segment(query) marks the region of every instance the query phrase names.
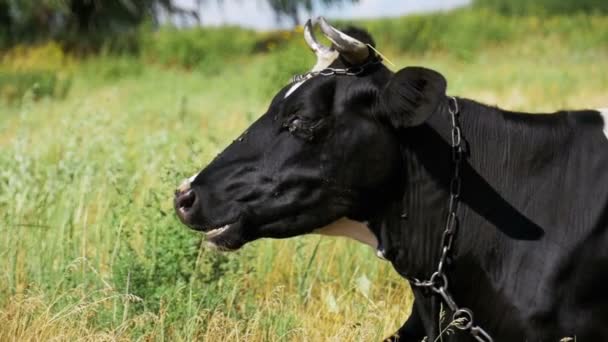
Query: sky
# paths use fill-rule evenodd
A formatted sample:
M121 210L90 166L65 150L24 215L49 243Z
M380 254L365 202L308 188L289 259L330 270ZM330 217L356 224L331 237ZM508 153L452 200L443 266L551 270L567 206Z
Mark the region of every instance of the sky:
M450 9L468 4L471 0L360 0L355 4L348 4L326 8L318 6L310 16L322 15L328 18L350 19L361 18L393 17L408 14ZM291 22L286 20L281 23L277 23L273 12L264 0L222 0L220 6L216 0L207 0L200 13L203 25L214 26L228 24L263 30L282 28L287 28L291 26ZM186 8L196 9L195 0L176 0L176 4ZM309 13L304 13L302 22L309 17ZM314 0L317 4L321 1Z

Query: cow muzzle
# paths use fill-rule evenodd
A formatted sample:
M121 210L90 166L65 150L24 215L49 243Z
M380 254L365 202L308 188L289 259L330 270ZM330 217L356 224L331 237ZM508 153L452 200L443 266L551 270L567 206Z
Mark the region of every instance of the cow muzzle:
M192 226L191 223L192 214L194 210L198 203L198 198L194 190L189 188L183 190L180 186L180 189L177 189L175 193L174 204L176 212L181 222L189 226Z

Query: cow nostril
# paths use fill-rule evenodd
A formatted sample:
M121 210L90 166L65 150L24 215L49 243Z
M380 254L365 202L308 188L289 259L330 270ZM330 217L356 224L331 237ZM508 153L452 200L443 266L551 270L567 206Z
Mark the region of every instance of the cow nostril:
M194 204L196 199L196 195L193 190L189 190L179 195L176 199L176 204L179 209L183 211L189 211L192 207Z

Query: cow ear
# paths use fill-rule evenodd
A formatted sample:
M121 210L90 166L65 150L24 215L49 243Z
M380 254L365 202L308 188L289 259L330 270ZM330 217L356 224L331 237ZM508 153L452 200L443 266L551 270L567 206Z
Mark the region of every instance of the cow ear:
M401 128L415 126L422 124L430 115L434 113L440 103L445 99L447 83L444 77L438 72L428 69L420 67L407 67L395 73L382 91L379 99L380 103L378 108L380 116L387 120L394 128Z

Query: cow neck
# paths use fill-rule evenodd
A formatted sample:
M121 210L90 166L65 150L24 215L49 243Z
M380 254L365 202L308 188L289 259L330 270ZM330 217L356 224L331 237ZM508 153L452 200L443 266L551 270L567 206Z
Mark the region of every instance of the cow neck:
M480 341L492 341L491 337L480 327L475 324L472 311L458 304L467 306L467 301L456 300L452 291L448 289L448 277L452 282L461 277L452 276L452 264L456 264L458 255L456 242L447 243L446 234L451 235L456 241L456 234L470 236L471 232L457 232L457 220L449 220L450 215L460 215L462 210L457 209L460 195L460 173L466 155L465 142L460 140L460 127L458 123L458 100L451 98L456 107L450 107L448 98L440 103L437 110L425 124L403 130L400 135L402 145L404 186L400 203L392 203L380 229L381 239L386 257L391 261L397 272L409 279L413 285L436 295L451 309L453 322L463 318L466 324L454 327L468 332ZM461 246L472 240L459 235L458 242ZM468 263L457 266L469 274ZM471 270L470 277L477 277L479 270ZM458 137L454 138L456 132Z
M396 266L403 270L399 272L420 279L425 279L436 269L439 256L441 252L440 243L445 228L450 198L451 181L454 175L451 140L452 126L448 96L439 103L437 109L423 125L404 129L399 132L402 149L404 185L401 198L401 212L407 214L407 218L400 221L400 225L392 229L400 233L393 233L391 246L409 246L402 252L404 257L396 259ZM471 148L481 148L467 140L472 118L467 107L468 101L458 98L462 131L463 160L460 166L460 172L463 177L461 202L458 214L461 227L457 233L452 251L452 259L459 263L459 269L468 268L479 268L471 258L486 255L490 246L479 245L478 241L493 241L496 232L468 224L469 212L476 209L469 204L469 198L477 188L473 189L470 183L471 166L467 163ZM466 262L457 259L464 254L468 257Z
M398 132L401 144L402 156L402 170L400 174L403 178L400 198L387 206L387 210L382 213L378 230L386 258L390 260L400 274L408 278L426 278L435 271L441 250L439 246L445 225L450 197L449 191L450 181L453 177L452 150L450 144L429 124L404 129ZM440 118L448 132L451 126L446 99L432 116Z

